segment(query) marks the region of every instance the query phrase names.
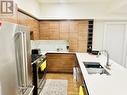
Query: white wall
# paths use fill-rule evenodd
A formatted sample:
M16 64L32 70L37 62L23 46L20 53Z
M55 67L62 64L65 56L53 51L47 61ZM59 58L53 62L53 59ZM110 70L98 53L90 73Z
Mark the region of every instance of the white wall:
M18 8L19 8L29 13L34 16L39 18L40 14L40 8L39 3L35 0L15 0L18 6Z
M118 22L116 23L123 22L127 22L127 20L94 20L94 26L93 39L93 50L102 50L103 48L104 32L105 30L105 24L108 22Z
M103 45L104 31L104 25L105 21L101 20L95 20L94 23L93 38L93 50L102 50L103 49Z

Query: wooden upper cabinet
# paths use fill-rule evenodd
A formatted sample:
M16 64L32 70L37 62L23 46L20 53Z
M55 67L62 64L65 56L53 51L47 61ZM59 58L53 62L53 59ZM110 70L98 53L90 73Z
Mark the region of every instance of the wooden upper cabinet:
M87 47L88 31L88 21L86 20L81 21L75 20L77 21L73 20L75 21L71 20L73 21L61 20L57 20L59 21L40 21L40 39L45 40L67 40L69 43L70 49L69 47L70 52L87 52Z
M17 14L14 15L10 17L0 17L0 21L4 21L14 23L18 24L17 23Z
M59 40L59 34L60 28L59 30L60 25L58 21L51 21L49 24L49 32L50 36L49 39L55 40Z
M69 40L69 32L60 32L60 39L63 40Z
M26 19L24 14L20 12L19 11L17 16L18 20L18 24L23 25L27 26L26 25Z
M60 22L56 21L50 21L49 24L50 32L59 32L60 31L59 26L60 28Z
M49 33L50 25L49 21L40 21L40 22L39 26L40 25L39 29L40 33L39 38L42 40L48 40L49 38Z
M23 13L18 11L18 24L23 25L28 27L31 33L31 36L33 40L35 40L39 39L39 21Z
M70 30L70 25L69 21L61 21L60 24L60 32L69 32Z
M69 22L70 26L70 32L76 32L74 33L78 32L78 21L71 21Z

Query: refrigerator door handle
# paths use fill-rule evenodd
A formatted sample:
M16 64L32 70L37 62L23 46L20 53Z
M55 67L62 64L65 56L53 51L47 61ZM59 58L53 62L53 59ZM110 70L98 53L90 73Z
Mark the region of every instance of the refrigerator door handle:
M26 81L27 87L29 85L28 80L28 61L27 57L28 59L27 54L27 42L25 41L27 41L25 33L24 34L24 48L25 46L24 51L25 64L25 68L26 72L25 73Z
M23 73L23 78L22 79L23 79L23 85L22 86L27 87L27 83L26 83L26 65L25 64L26 64L26 58L25 58L25 44L24 44L24 32L21 32L21 31L18 32L15 35L20 34L21 36L22 51L24 51L22 52L22 56L23 56L23 64L22 63L23 66L22 69L23 69L23 72L22 72ZM18 68L19 68L19 67ZM21 85L20 85L21 86Z
M25 44L24 35L25 37L24 32L21 32L22 39L22 43L23 55L23 71L24 69L23 73L24 85L26 88L27 84L27 78L26 75L27 77L26 72L27 72L26 69L26 62L25 49Z

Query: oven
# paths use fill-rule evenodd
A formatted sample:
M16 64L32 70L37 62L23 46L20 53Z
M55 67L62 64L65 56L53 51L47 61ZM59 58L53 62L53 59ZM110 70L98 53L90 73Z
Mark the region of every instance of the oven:
M45 80L46 72L46 56L40 56L39 58L32 63L33 69L33 84L35 87L33 91L33 95L39 95L39 94L41 91L45 83L46 79Z

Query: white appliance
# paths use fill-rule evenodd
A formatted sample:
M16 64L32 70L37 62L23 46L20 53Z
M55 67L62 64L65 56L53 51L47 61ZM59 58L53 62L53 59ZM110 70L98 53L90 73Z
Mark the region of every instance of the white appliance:
M32 84L32 73L31 56L30 40L30 36L29 31L27 28L27 27L19 25L6 22L0 22L0 58L0 81L1 85L0 90L1 95L32 95L32 94L34 87Z

